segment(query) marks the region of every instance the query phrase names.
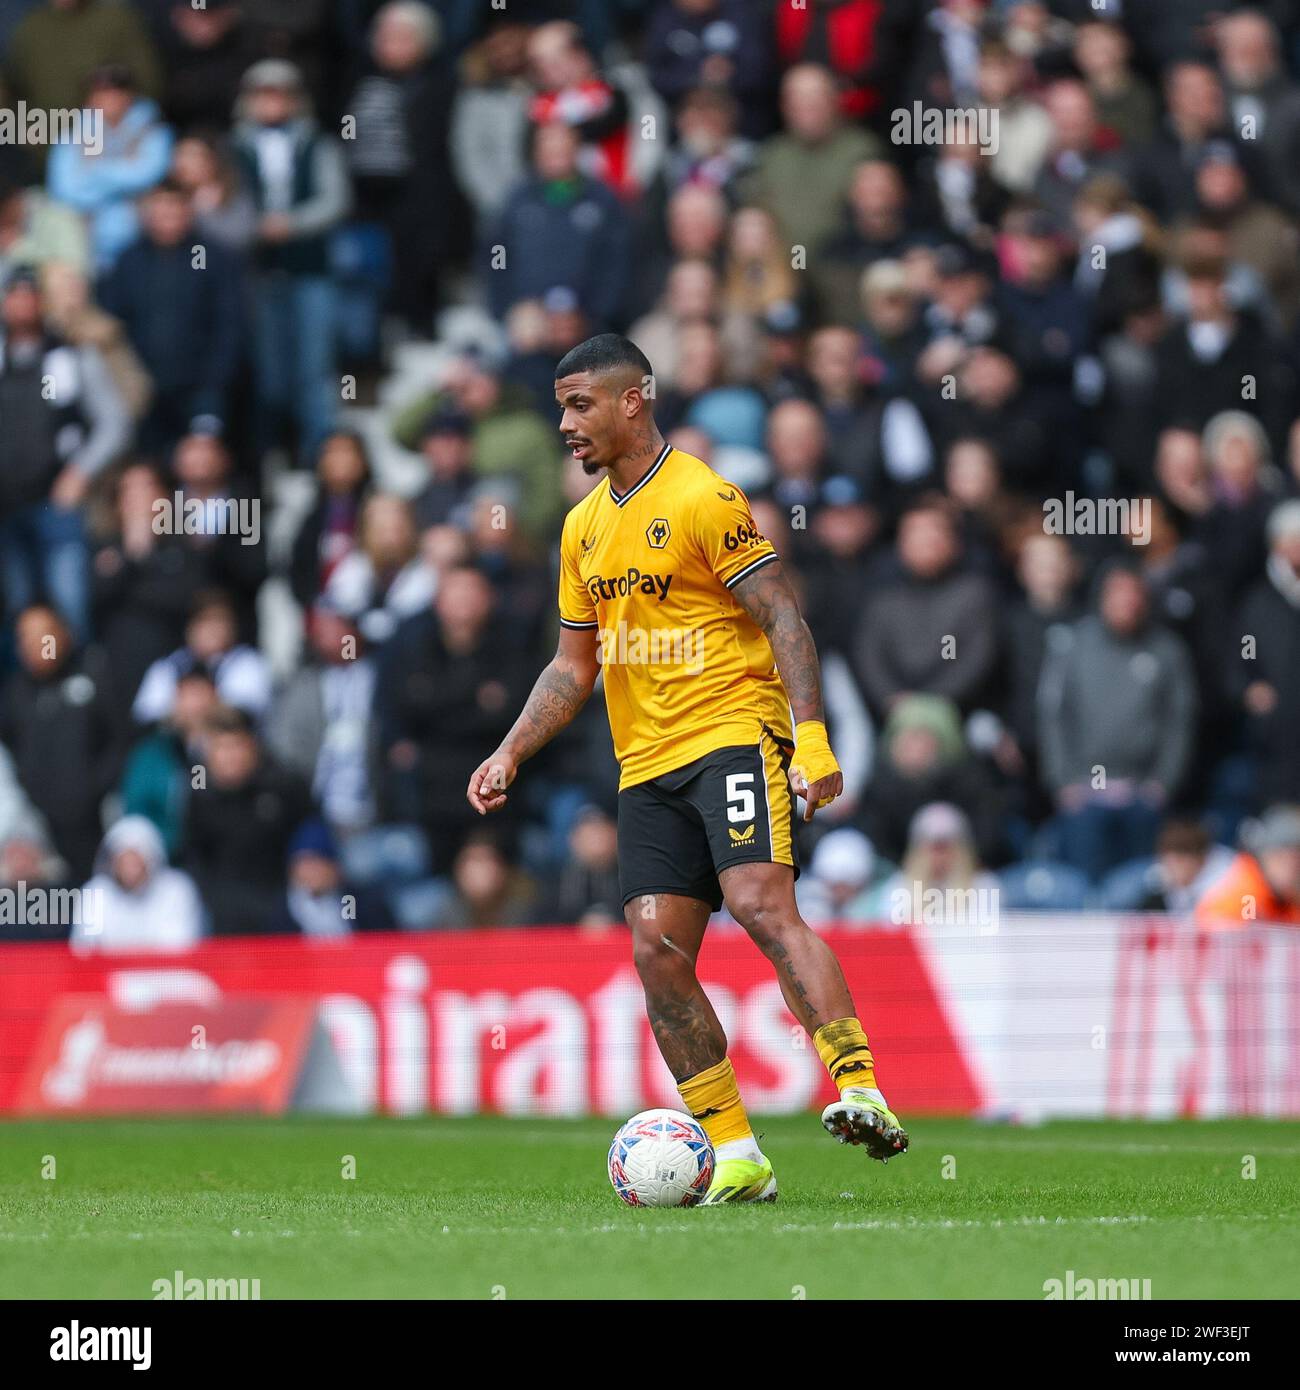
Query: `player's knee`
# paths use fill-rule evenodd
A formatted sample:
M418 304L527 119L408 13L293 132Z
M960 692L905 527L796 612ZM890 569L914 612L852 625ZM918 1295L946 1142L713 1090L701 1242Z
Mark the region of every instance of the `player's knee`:
M731 911L753 941L767 954L793 931L801 929L803 925L795 915L791 914L785 904L774 901L769 893L740 894L737 900L730 903Z
M637 934L634 939L633 956L635 967L646 989L652 989L688 980L694 975L694 965L690 958L671 942L658 935L649 932Z

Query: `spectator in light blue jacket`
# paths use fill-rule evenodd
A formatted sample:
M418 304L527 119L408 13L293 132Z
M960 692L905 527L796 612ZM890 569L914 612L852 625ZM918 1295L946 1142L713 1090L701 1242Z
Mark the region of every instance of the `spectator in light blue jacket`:
M168 173L174 139L155 102L139 95L131 71L120 65L108 65L96 70L89 79L86 98L87 128L102 131L102 149L98 140L59 144L51 153L48 169L48 191L53 198L87 215L96 269L101 272L111 268L119 254L134 241L139 231L135 199L158 183Z

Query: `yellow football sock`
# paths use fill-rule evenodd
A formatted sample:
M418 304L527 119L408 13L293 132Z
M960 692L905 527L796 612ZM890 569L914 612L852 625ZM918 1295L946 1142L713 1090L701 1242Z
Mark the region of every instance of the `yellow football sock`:
M721 1144L750 1137L752 1133L730 1060L724 1057L721 1062L679 1084L678 1090L684 1104L704 1130L715 1149Z
M847 1017L823 1024L812 1037L819 1054L831 1077L841 1092L848 1086L876 1088L873 1059L866 1035L857 1018Z

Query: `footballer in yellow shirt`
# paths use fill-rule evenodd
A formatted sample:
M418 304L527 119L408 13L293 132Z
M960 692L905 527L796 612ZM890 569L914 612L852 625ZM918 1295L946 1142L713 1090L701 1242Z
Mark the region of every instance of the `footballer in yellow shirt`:
M697 458L666 445L654 421L652 367L634 343L616 334L601 334L572 349L555 370L561 435L586 473L607 475L566 517L560 549L559 646L508 736L471 776L466 796L482 815L502 806L520 766L575 716L602 676L619 771L618 835L624 907L654 1035L688 1109L701 1122L716 1149L715 1177L703 1203L774 1199L778 1188L770 1164L758 1149L735 1082L723 1030L694 972L709 914L724 901L772 963L789 1009L810 1034L841 1095L821 1116L828 1131L883 1161L907 1149L907 1136L876 1086L873 1058L838 962L827 944L802 921L795 902L797 798L803 797L805 820L842 792L842 777L826 738L816 651L776 552L756 527L745 495Z

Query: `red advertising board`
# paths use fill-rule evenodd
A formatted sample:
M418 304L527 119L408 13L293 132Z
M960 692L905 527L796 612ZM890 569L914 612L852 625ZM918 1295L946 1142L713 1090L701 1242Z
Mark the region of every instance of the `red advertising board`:
M53 1001L16 1098L16 1110L25 1113L138 1113L157 1110L282 1113L288 1105L306 1060L318 1006L311 999L233 997L210 1004L164 1004L137 1011L117 1007L103 995L65 995Z
M123 1046L147 1045L149 1013L179 1007L187 1028L221 1001L262 1002L284 1047L294 1030L284 996L310 1002L333 1045L357 1108L397 1113L497 1111L520 1114L628 1114L647 1104L676 1103L675 1089L653 1043L625 932L555 928L438 935L375 935L328 943L286 938L212 941L183 956L77 956L63 946L11 946L0 953L0 1111L29 1107L76 1010L89 1007L67 996L97 996ZM969 1111L983 1103L932 977L909 932L827 933L843 963L860 1013L880 1045L880 1076L893 1105L910 1111ZM731 1054L751 1109L777 1111L819 1106L835 1094L809 1040L788 1013L769 964L743 934L718 932L706 939L699 972L731 1040ZM113 1108L123 1096L105 1088L102 1108ZM249 1086L227 1094L255 1105ZM216 1101L214 1089L194 1108Z

